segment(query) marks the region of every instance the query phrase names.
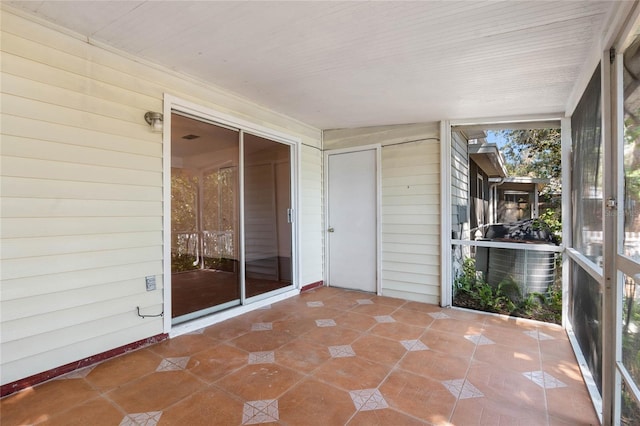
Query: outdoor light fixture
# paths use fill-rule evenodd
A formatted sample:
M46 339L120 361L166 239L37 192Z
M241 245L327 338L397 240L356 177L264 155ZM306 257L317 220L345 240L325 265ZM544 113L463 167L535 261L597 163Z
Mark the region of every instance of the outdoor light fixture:
M163 128L163 113L148 111L144 116L145 120L150 126L151 131L157 133L162 132Z

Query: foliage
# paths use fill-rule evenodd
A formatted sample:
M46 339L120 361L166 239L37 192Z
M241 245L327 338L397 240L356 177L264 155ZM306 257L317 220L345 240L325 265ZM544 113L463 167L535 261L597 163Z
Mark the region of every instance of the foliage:
M559 129L529 129L525 130L503 130L498 133L508 141L502 149L506 162L506 166L509 176L525 176L551 179L551 185L545 188L545 192L558 192L562 189L560 185L561 171L561 135Z
M538 229L542 229L546 230L552 234L555 241L559 244L562 238L562 231L561 212L558 210L549 208L544 211L538 218L534 220L534 227Z
M561 323L562 307L562 295L561 288L555 285L550 287L546 293L530 293L525 298L517 281L510 277L506 278L495 286L490 285L479 276L475 266L475 258L466 258L463 262L461 273L454 279L454 305L484 311L528 318L555 323Z

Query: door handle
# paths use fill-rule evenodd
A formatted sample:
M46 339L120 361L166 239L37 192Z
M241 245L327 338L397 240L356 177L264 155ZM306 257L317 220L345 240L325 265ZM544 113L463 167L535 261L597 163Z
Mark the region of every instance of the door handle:
M331 228L328 228L327 232L332 233L334 232L334 228L333 227L329 227Z

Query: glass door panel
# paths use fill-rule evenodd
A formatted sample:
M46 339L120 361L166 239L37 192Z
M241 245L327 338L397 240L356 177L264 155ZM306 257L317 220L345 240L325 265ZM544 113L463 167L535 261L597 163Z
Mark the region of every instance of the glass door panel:
M245 293L247 298L256 296L292 285L292 227L290 219L291 199L291 146L249 134L244 134L244 214L245 268Z
M172 318L174 323L185 321L240 303L239 228L239 186L238 177L239 155L239 132L172 113L171 174L171 219L172 241L171 253L172 269Z

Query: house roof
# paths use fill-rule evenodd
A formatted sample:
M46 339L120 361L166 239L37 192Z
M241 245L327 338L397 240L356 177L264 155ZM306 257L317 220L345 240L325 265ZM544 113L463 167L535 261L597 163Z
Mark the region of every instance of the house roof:
M496 177L506 177L507 173L503 157L495 143L479 143L475 144L468 144L468 150L469 156L478 166L481 169L491 178Z
M539 193L543 188L551 182L551 180L544 178L522 177L507 177L503 179L498 178L488 179L492 183L500 183L500 189L508 190L523 191L529 191L534 190L536 187Z
M356 127L510 115L563 113L577 95L593 70L597 41L609 16L620 3L611 1L547 2L536 1L315 2L93 1L2 1L3 5L26 15L33 15L75 32L88 42L124 52L207 82L321 129Z

